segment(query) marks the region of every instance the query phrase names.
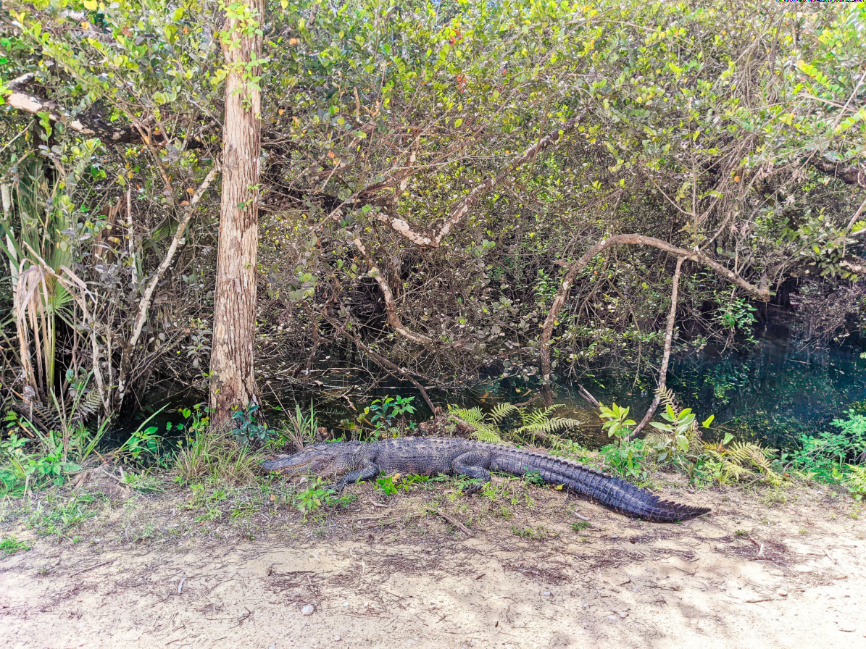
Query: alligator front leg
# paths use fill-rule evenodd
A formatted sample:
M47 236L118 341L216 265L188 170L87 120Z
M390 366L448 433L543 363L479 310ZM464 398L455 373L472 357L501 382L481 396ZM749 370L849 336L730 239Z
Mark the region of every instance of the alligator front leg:
M353 471L345 475L336 483L327 487L335 489L339 494L347 484L371 479L380 473L379 467L374 463L369 461L365 461L359 470Z
M470 451L455 458L452 462L452 470L454 475L465 475L471 478L479 479L481 483L471 484L464 489L464 494L469 495L476 493L482 489L483 484L490 482L491 476L488 469L491 459L488 454L475 451Z

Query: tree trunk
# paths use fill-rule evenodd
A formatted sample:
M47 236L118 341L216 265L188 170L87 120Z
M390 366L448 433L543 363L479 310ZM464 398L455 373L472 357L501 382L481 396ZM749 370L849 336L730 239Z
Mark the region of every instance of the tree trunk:
M261 25L264 13L264 0L247 0L252 16L235 7L227 18L222 46L227 68L223 141L223 169L210 384L210 405L213 410L212 423L217 426L226 425L234 408L248 406L255 398L254 354L258 210L258 188L261 150L259 68L246 69L246 64L261 59L262 46Z

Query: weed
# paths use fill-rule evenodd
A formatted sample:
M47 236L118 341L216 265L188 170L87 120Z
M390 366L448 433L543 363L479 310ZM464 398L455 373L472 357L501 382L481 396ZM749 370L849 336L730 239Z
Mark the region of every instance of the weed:
M534 528L530 527L520 528L512 525L511 530L513 534L521 538L533 540L542 540L551 536L552 536L551 532L542 526L538 526Z
M246 409L238 408L232 415L232 420L234 424L234 428L231 432L238 443L244 446L255 440L264 443L279 435L274 431L268 428L266 424L257 422L256 413L260 406L253 405Z
M122 479L122 483L137 491L148 493L159 493L164 492L163 482L155 476L145 472L140 473L126 472Z
M376 480L376 488L382 491L387 495L392 495L397 493L401 490L407 493L412 486L428 482L430 477L421 475L413 475L403 476L396 474L397 475L381 477Z
M571 525L572 530L578 533L590 527L590 523L587 521L577 521Z
M59 537L85 520L96 515L89 506L96 500L93 496L85 493L75 495L66 502L52 508L47 508L44 502L40 502L30 514L28 518L29 527L36 530L39 535L55 535Z
M278 436L267 443L268 447L277 449L289 446L298 452L306 446L315 442L318 429L318 423L315 411L311 402L309 415L305 415L301 410L300 406L296 404L294 413L289 413L286 425L278 432Z
M13 536L11 536L0 541L0 552L5 555L8 556L12 555L20 551L26 551L30 550L30 545L25 542L20 541Z
M788 496L782 488L778 486L769 489L761 496L761 502L767 507L773 507L777 505L786 503L788 500Z
M247 446L240 446L227 435L217 433L204 426L192 428L193 435L182 444L175 460L175 470L181 482L188 483L206 477L210 478L219 483L242 484L253 481L261 458Z
M541 475L539 470L533 470L527 471L524 475L524 479L527 483L539 486L543 486L545 482Z
M337 496L335 490L331 488L323 486L318 483L304 491L300 492L295 496L294 503L295 507L304 514L304 518L306 519L307 514L315 512L324 507L346 506L357 497L351 493L344 496Z

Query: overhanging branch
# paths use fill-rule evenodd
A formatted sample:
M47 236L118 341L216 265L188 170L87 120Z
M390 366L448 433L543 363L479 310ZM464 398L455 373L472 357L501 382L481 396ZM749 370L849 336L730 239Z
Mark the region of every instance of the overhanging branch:
M622 234L609 237L598 242L570 266L558 290L544 324L539 344L542 374L545 380L549 380L551 371L550 354L550 343L556 321L577 275L586 267L593 258L608 248L619 245L647 245L683 258L697 262L713 270L716 274L739 287L754 299L765 302L770 300L770 292L764 279L759 286L753 285L736 273L699 251L685 249L653 237L635 234Z

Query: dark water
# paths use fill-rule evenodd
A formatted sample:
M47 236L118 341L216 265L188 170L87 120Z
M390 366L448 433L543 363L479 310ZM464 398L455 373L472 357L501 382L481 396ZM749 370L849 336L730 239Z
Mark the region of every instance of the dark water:
M797 446L799 437L827 429L832 419L844 416L851 407L859 409L866 405L866 363L859 348L853 344L805 345L797 341L763 338L745 351L724 354L712 349L672 358L667 387L673 390L681 407L691 407L702 421L712 414L715 418L710 432L704 435L710 439L729 431L742 440L754 440L772 448L789 448ZM630 416L639 421L651 403L657 379L653 374L637 375L626 368L607 369L586 373L577 381L562 378L552 386L552 402L563 406L555 415L579 419L583 424L573 437L588 447L595 448L608 442L595 409L580 396L578 383L605 405L615 402L631 409ZM475 383L460 390L445 392L429 391L434 402L489 408L502 401L520 403L541 395L541 385L536 377L507 376ZM369 399L390 395L415 396L419 419L430 415L417 392L407 384L381 387ZM324 421L331 426L350 413L337 402L320 406Z
M682 407L691 407L701 420L715 414L713 426L716 435L731 431L739 439L754 440L772 448L796 447L799 437L827 429L832 419L844 416L848 409L866 407L866 362L856 344L805 345L795 340L764 337L745 351L723 354L711 349L672 358L667 382ZM652 373L638 375L624 367L586 373L577 381L562 378L552 386L552 402L564 405L555 415L579 419L583 424L573 437L591 449L608 443L595 410L578 394L578 382L604 404L614 403L631 408L630 417L640 420L651 401L657 379ZM340 432L340 420L353 418L358 414L347 406L349 401L362 410L372 399L395 395L414 396L418 421L431 416L419 394L410 384L390 384L370 390L359 384L346 398L315 392L282 391L280 402L291 410L297 402L305 411L313 402L321 424ZM540 396L541 386L538 378L515 375L489 379L449 391L429 391L436 405L454 404L491 408L500 401L519 403ZM177 412L178 400L167 396L157 405L172 404L151 422L164 429L166 423L183 420ZM352 386L355 377L346 374L331 387ZM281 414L266 404L270 426L276 424ZM181 399L188 407L196 398L189 393ZM714 432L704 435L712 439Z

